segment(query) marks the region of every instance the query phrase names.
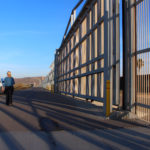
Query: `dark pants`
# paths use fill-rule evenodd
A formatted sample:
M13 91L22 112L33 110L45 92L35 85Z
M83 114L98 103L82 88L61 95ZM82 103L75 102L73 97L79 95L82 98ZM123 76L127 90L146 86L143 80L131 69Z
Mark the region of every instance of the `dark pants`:
M11 86L6 87L8 86L5 87L6 101L7 106L8 105L12 104L12 97L14 89L14 88L15 87Z

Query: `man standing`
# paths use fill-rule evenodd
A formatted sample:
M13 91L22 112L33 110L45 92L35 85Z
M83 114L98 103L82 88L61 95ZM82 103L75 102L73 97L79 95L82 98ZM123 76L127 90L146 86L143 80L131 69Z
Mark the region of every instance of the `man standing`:
M14 79L15 78L11 77L11 73L9 70L7 73L7 76L4 80L5 91L6 97L6 105L12 105L12 97L14 89L14 87L13 87L15 83Z

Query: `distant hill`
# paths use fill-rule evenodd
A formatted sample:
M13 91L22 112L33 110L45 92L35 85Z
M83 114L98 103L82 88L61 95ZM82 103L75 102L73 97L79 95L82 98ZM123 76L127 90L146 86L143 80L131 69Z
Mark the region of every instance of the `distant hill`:
M24 78L15 78L15 82L16 84L20 84L33 85L34 87L38 87L45 78L46 77L28 77Z

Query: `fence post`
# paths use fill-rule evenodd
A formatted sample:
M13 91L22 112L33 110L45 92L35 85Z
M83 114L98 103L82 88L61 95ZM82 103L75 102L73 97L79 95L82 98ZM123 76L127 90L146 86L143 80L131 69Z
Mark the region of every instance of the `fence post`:
M112 97L113 101L112 99L114 105L119 105L120 103L120 29L119 22L120 18L119 7L120 6L119 3L120 3L119 0L113 0L112 8L113 10L112 17L113 15L113 39L112 56L112 64L110 64L114 67L112 68L113 70L112 84L111 82L112 85L113 83L112 88L113 93Z
M133 107L135 103L135 89L136 89L135 85L136 79L135 81L136 75L136 64L135 66L136 60L135 55L133 55L136 51L136 30L135 32L136 26L135 28L136 22L135 10L135 7L129 7L132 6L136 1L134 0L127 0L123 1L123 58L123 75L124 79L123 100L123 109L126 110L134 110Z
M103 111L105 116L107 116L107 108L108 110L107 106L108 108L107 99L107 80L111 80L109 78L109 75L110 77L108 68L109 58L109 50L108 52L109 46L109 31L108 33L109 27L108 17L109 5L109 0L105 0L104 3L104 102ZM110 104L109 106L111 107ZM111 105L111 102L110 103Z
M54 93L55 93L59 92L57 90L57 85L58 87L57 82L57 48L55 54L54 68Z

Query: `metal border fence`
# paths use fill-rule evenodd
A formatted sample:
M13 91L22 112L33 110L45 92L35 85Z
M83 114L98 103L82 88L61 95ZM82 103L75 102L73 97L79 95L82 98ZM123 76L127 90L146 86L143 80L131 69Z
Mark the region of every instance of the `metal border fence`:
M119 0L87 0L83 8L69 31L67 35L65 35L60 48L56 51L55 58L55 92L63 94L70 95L74 97L78 97L102 102L103 104L104 112L106 115L106 107L108 108L107 104L110 103L109 110L112 111L112 104L119 105L119 89L120 67L120 53L119 22ZM106 83L108 83L109 80L110 86L110 102L107 102Z
M124 65L124 108L130 110L135 113L136 113L138 117L144 120L149 121L150 121L150 87L149 83L150 79L150 33L149 29L150 27L150 21L149 17L150 13L150 0L125 0L123 5L124 11Z

